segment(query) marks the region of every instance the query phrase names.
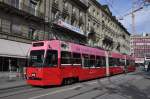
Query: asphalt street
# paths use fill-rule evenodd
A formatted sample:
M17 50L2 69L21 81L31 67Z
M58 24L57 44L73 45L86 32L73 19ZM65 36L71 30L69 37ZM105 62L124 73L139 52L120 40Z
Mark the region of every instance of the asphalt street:
M31 87L23 88L19 90L16 90L1 94L0 92L0 97L3 99L150 99L150 78L150 74L142 72L135 72L133 73L123 74L110 77L103 78L89 81L82 82L70 85L64 86L55 86L47 88Z

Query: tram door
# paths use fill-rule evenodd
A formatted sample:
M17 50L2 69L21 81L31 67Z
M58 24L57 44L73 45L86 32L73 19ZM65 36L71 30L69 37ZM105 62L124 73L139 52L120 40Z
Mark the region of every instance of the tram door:
M80 75L82 80L86 79L90 79L90 62L89 64L90 60L90 57L88 55L84 54L82 56L82 68L80 73L82 73Z
M77 68L77 67L74 63L73 65L72 54L71 52L63 51L61 53L61 70L63 78L74 77L76 76L77 78L77 73L78 75L77 71L78 73Z

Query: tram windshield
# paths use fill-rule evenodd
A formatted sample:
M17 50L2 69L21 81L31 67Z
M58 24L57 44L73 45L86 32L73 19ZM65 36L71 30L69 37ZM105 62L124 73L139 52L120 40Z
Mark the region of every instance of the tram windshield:
M57 66L57 65L58 57L57 59L58 55L57 51L53 50L50 50L46 51L46 57L44 57L44 55L45 51L43 50L33 50L35 51L31 51L30 54L29 62L29 66L36 67L46 67L44 66L48 67L46 66L50 67Z
M49 50L46 52L46 56L44 64L45 66L52 67L57 66L58 56L58 52L55 50Z
M33 50L35 51L31 51L30 54L29 62L29 66L38 67L42 67L44 62L44 52L46 51L42 50Z

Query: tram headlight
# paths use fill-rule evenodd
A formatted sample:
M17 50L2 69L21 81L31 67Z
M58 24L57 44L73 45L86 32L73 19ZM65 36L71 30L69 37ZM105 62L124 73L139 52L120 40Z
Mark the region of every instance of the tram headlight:
M32 77L35 77L37 75L34 73L32 73Z

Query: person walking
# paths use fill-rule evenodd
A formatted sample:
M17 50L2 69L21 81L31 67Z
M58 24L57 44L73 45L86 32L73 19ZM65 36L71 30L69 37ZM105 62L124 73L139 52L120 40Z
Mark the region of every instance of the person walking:
M150 61L148 64L147 71L150 71Z

